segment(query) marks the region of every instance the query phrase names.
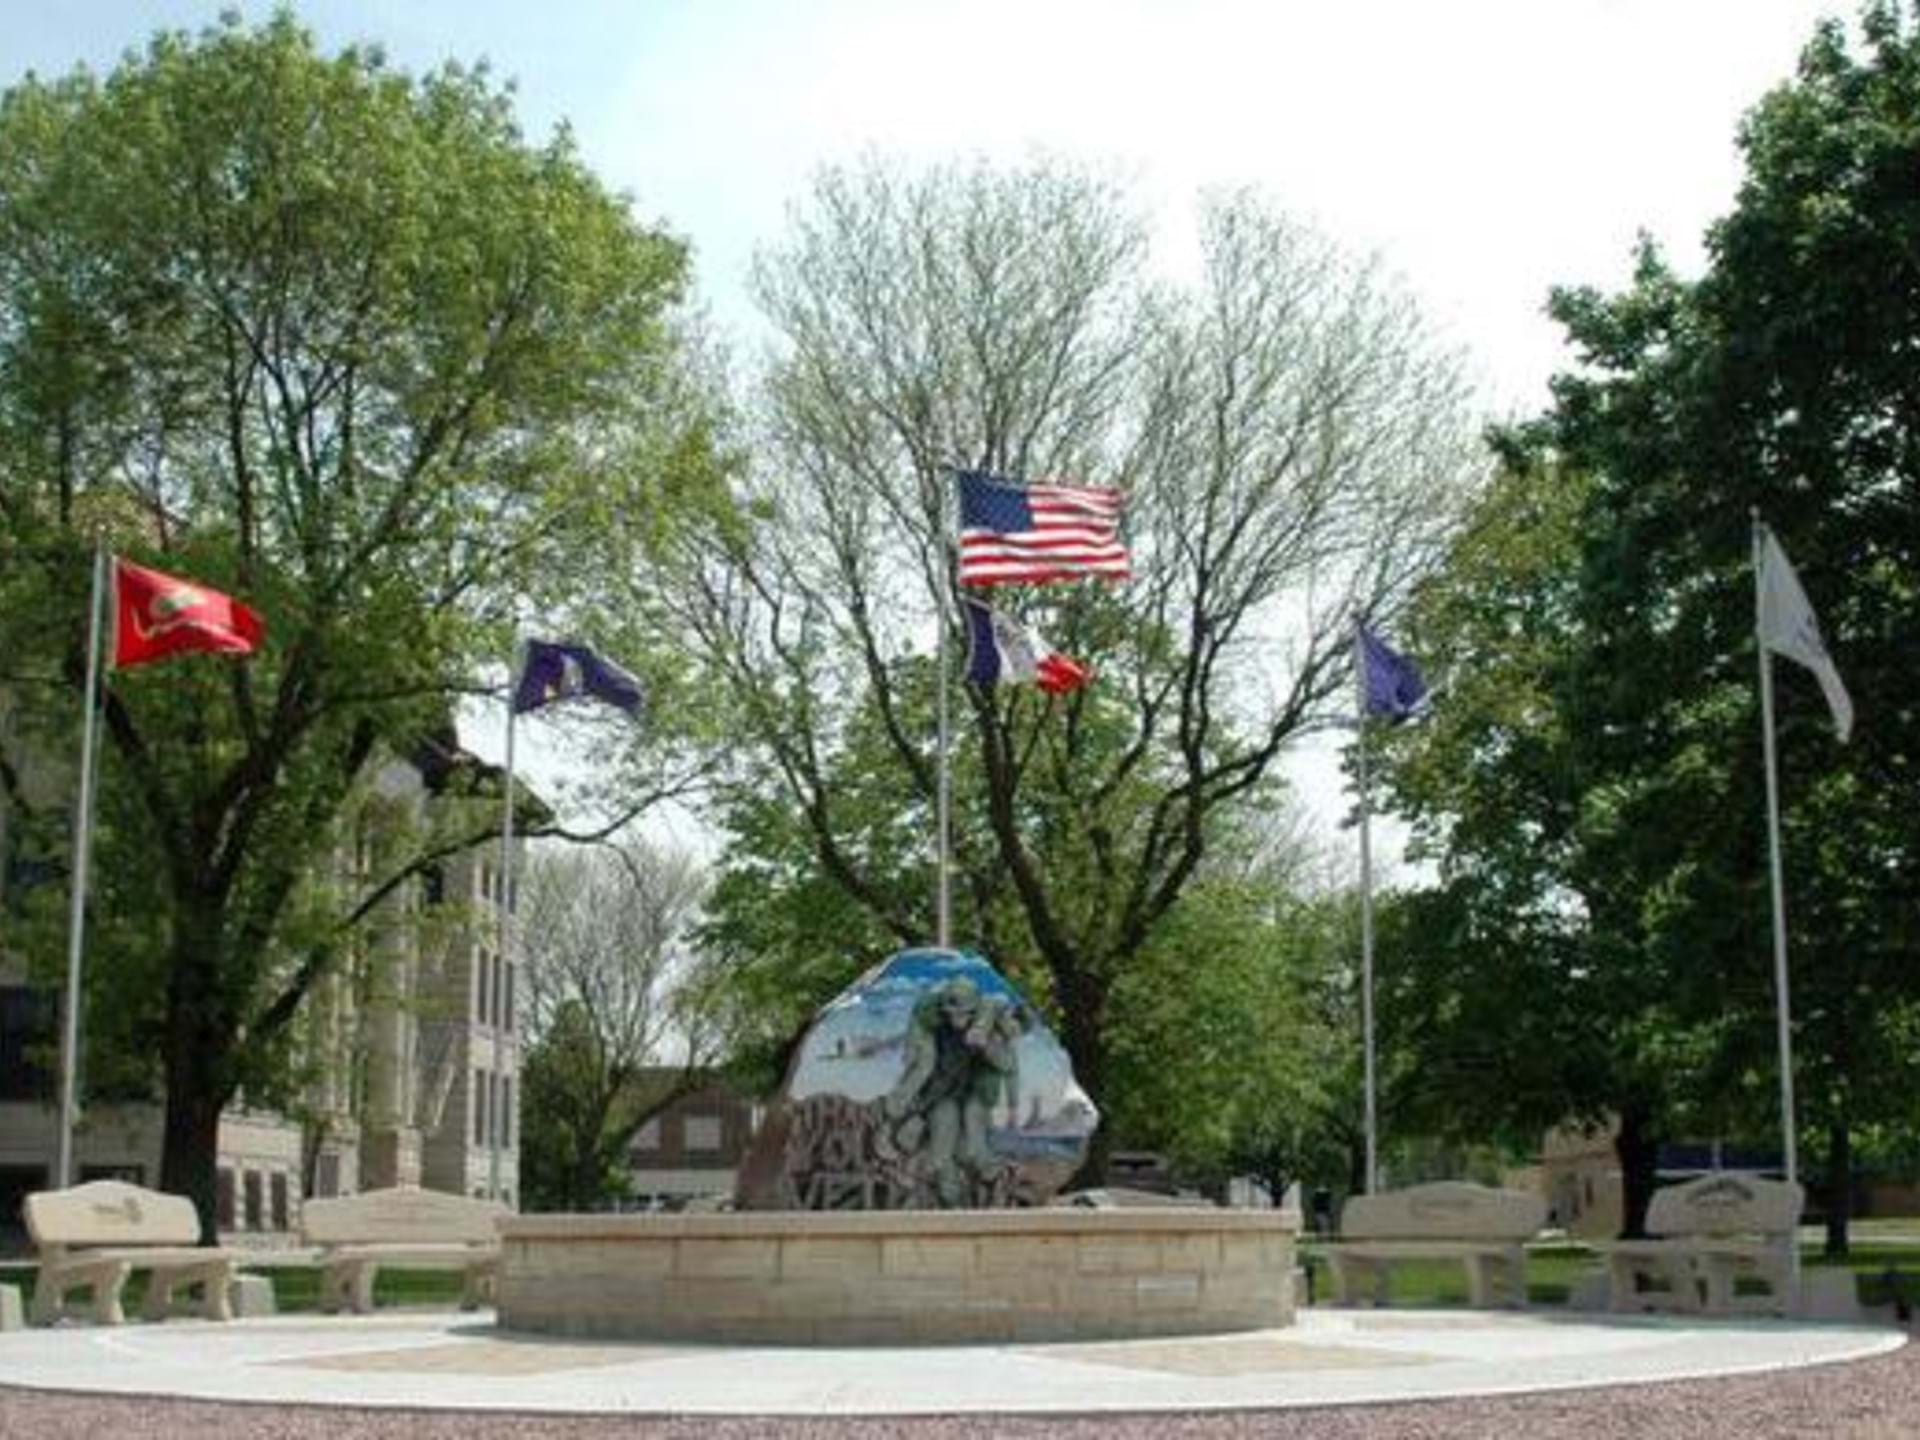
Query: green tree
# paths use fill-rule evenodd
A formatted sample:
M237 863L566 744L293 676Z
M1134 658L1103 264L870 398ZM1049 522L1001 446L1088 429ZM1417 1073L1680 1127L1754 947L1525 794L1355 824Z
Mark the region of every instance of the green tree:
M1201 279L1179 292L1146 278L1146 229L1116 186L1064 167L940 169L912 178L877 163L822 175L785 244L762 257L757 289L780 342L763 390L767 464L749 488L767 522L688 557L678 593L683 625L733 692L758 778L777 778L819 869L900 943L933 936L938 626L952 658L965 647L953 580L952 463L1018 476L1066 475L1125 489L1135 577L1125 587L1061 586L996 598L1023 616L1048 611L1048 637L1096 670L1096 684L1070 698L955 688L956 937L982 946L1052 1006L1077 1074L1097 1100L1108 1096L1114 998L1236 820L1272 799L1275 763L1345 685L1348 623L1354 613L1392 607L1431 556L1471 462L1457 369L1381 275L1245 195L1219 197L1204 213ZM1088 1170L1102 1173L1104 1130Z
M411 884L419 854L336 908L329 926L288 923L377 757L408 754L467 695L484 693L520 616L610 639L670 692L665 652L605 612L613 585L713 478L712 425L675 319L687 274L683 247L643 226L583 168L567 135L529 145L488 75L455 67L410 78L367 49L326 56L285 12L255 30L232 18L199 36L164 33L110 76L25 81L0 99L0 637L25 743L41 757L68 753L83 655L87 556L96 533L115 549L242 596L268 617L266 652L247 663L198 658L108 677L99 872L114 879L95 896L95 973L107 970L160 1072L166 1111L161 1183L212 1210L217 1118L238 1087L268 1081L306 994L337 962L351 921ZM662 707L650 734L665 742L689 707Z
M1250 1174L1265 1182L1276 1201L1294 1181L1350 1187L1350 1159L1360 1138L1359 1022L1352 1004L1357 928L1351 908L1339 894L1307 894L1270 869L1234 874L1213 866L1188 892L1136 966L1116 985L1111 1043L1114 1053L1113 1112L1106 1118L1129 1144L1164 1152L1182 1176L1215 1187L1231 1175Z
M1399 1125L1454 1141L1534 1141L1549 1126L1615 1117L1629 1228L1635 1228L1653 1187L1656 1146L1674 1125L1676 1026L1670 954L1652 941L1648 896L1660 894L1673 826L1649 823L1675 796L1650 797L1645 776L1628 773L1629 762L1659 763L1656 744L1623 737L1583 703L1583 681L1599 675L1583 610L1578 557L1591 487L1576 472L1524 464L1503 470L1478 501L1440 576L1424 588L1415 606L1416 637L1448 662L1442 696L1421 723L1379 735L1381 769L1414 829L1413 853L1436 863L1436 883L1402 898L1391 965L1380 966L1379 1021L1386 1048L1404 1059L1384 1088Z
M1568 565L1510 585L1524 615L1560 596L1559 636L1526 726L1483 730L1484 786L1508 785L1522 814L1562 819L1517 842L1572 845L1542 873L1522 855L1483 882L1512 886L1509 912L1529 907L1584 952L1573 964L1596 979L1596 1010L1629 1026L1601 1031L1600 1062L1678 1087L1693 1122L1730 1133L1779 1133L1749 512L1756 509L1785 541L1863 717L1853 745L1837 746L1818 691L1796 666L1776 666L1799 1129L1824 1138L1830 1249L1845 1249L1853 1133L1864 1125L1914 1123L1914 917L1916 815L1907 800L1916 724L1908 670L1920 620L1920 525L1914 453L1920 402L1905 358L1920 336L1920 229L1908 181L1920 153L1911 118L1920 102L1920 40L1907 7L1869 5L1858 55L1837 23L1820 26L1793 80L1763 99L1740 131L1747 172L1733 211L1709 231L1707 274L1689 284L1645 247L1632 285L1618 296L1567 290L1553 300L1585 367L1557 381L1554 410L1526 436L1540 503L1580 476ZM1465 675L1499 636L1500 578L1467 588L1485 601ZM1560 793L1524 804L1530 774Z

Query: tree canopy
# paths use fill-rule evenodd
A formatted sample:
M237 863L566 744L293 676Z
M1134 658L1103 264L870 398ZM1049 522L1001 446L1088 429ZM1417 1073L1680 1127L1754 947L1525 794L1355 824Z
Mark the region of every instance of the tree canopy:
M1844 1246L1852 1133L1872 1121L1913 1120L1914 944L1915 814L1906 800L1917 734L1909 671L1920 617L1919 392L1907 358L1920 334L1912 176L1920 151L1913 129L1920 44L1911 12L1890 2L1866 9L1858 52L1837 22L1819 27L1794 77L1755 107L1739 133L1747 171L1733 210L1709 230L1707 273L1688 282L1647 245L1626 291L1561 290L1552 301L1583 365L1557 380L1551 413L1508 438L1515 471L1490 501L1426 614L1429 644L1454 658L1461 678L1444 719L1417 744L1398 778L1442 857L1459 943L1433 958L1449 993L1538 994L1526 1015L1561 1016L1598 1056L1611 1096L1560 1089L1570 1111L1648 1103L1663 1134L1676 1122L1759 1139L1779 1134L1750 514L1764 518L1791 554L1862 717L1852 745L1837 745L1818 690L1800 667L1775 661L1799 1128L1825 1136L1831 1242ZM1552 973L1544 990L1516 988L1526 970Z
M327 56L285 11L256 29L233 17L198 35L163 33L109 76L25 81L0 98L0 645L21 748L44 767L74 753L89 553L98 535L111 549L239 595L267 617L265 652L246 662L197 657L108 677L100 869L114 889L93 897L103 940L119 916L137 918L91 969L124 1000L162 1075L168 1111L162 1182L212 1209L215 1124L236 1087L261 1083L306 993L330 967L357 911L406 883L420 852L331 905L332 924L292 927L378 757L410 755L424 736L445 733L461 697L490 693L520 621L602 637L670 691L671 657L625 623L605 576L623 577L715 480L712 410L681 332L687 262L683 245L644 226L583 167L566 133L533 145L517 130L508 96L482 69L404 75L367 48ZM688 712L664 706L649 733L664 746ZM8 770L10 809L36 810L15 762Z
M1094 685L1062 700L1007 689L954 691L956 937L982 947L1055 1007L1077 1074L1097 1099L1106 1090L1114 993L1250 814L1277 802L1277 758L1326 717L1346 679L1347 636L1355 613L1390 611L1432 559L1476 464L1457 367L1382 274L1245 194L1216 197L1202 215L1200 275L1185 287L1152 278L1144 224L1118 186L1069 166L945 167L911 175L878 161L822 173L786 240L762 254L756 288L779 340L761 394L758 458L743 495L759 523L687 548L673 590L684 628L731 691L743 728L728 812L739 820L730 867L790 886L829 883L864 919L842 934L841 984L881 947L932 937L939 633L951 658L965 648L955 584L950 466L1113 485L1125 492L1133 581L997 591L994 603L1045 621L1050 640L1095 670ZM776 895L722 884L716 899L750 901L762 920L733 919L763 935Z

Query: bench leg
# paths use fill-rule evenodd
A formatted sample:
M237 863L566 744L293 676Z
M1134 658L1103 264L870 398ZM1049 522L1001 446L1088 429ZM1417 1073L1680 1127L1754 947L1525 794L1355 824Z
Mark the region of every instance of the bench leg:
M111 1326L123 1324L125 1318L122 1302L122 1291L132 1266L126 1262L120 1262L95 1271L93 1286L93 1318L97 1324Z
M1470 1305L1477 1309L1495 1308L1498 1285L1496 1273L1501 1263L1497 1257L1486 1255L1470 1255L1461 1257L1466 1274Z
M1642 1309L1637 1283L1639 1268L1635 1261L1616 1255L1609 1257L1608 1265L1609 1287L1609 1309L1617 1314Z
M374 1309L374 1288L379 1264L373 1262L367 1262L353 1267L348 1284L349 1300L352 1311L357 1314L371 1313Z
M169 1270L150 1270L148 1278L148 1286L142 1310L143 1318L151 1322L163 1320L172 1311L174 1291L177 1285L187 1283L182 1273Z
M1735 1308L1736 1276L1737 1265L1726 1257L1704 1256L1699 1263L1699 1284L1703 1292L1704 1307L1709 1313L1720 1314L1732 1313Z
M474 1310L483 1305L494 1303L496 1288L494 1263L489 1261L469 1265L465 1271L461 1304L462 1310Z
M233 1318L230 1292L233 1268L231 1261L222 1261L209 1265L201 1274L203 1290L200 1311L202 1317L211 1321L227 1322Z
M321 1281L321 1308L324 1313L335 1313L344 1308L356 1313L366 1313L373 1308L372 1290L376 1267L365 1262L332 1262L324 1268Z
M1487 1257L1491 1279L1504 1284L1506 1289L1505 1304L1512 1308L1527 1308L1529 1301L1526 1280L1526 1257L1524 1247L1517 1244L1500 1255Z
M1690 1257L1683 1256L1669 1263L1666 1267L1670 1296L1674 1297L1676 1308L1688 1313L1698 1313L1705 1308L1705 1292L1711 1288L1711 1281L1706 1277L1703 1266Z
M1351 1261L1337 1253L1330 1253L1326 1256L1331 1293L1330 1298L1334 1304L1345 1305L1353 1303L1352 1289L1354 1278Z
M37 1279L30 1310L30 1323L35 1326L53 1325L63 1314L64 1282L62 1278L48 1273L44 1268Z

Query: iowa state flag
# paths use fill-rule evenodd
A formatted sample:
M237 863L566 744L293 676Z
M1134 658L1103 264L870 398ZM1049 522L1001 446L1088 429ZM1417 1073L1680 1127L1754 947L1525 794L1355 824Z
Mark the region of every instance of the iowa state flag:
M122 668L187 652L199 651L245 655L253 653L264 640L264 623L254 610L222 593L115 557L113 575L115 625L114 667Z
M1066 694L1088 683L1092 674L1085 666L1053 650L1034 629L978 601L965 598L970 644L966 679L983 687L1003 683L1032 683L1051 694Z

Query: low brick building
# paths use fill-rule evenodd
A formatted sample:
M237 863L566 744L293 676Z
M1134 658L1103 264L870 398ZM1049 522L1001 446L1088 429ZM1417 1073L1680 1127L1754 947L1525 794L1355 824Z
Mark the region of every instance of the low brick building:
M759 1100L742 1094L715 1078L673 1101L641 1127L628 1147L628 1177L634 1203L676 1209L689 1201L732 1196L739 1168L764 1115ZM678 1077L678 1071L662 1070L648 1074L644 1080L669 1087Z

